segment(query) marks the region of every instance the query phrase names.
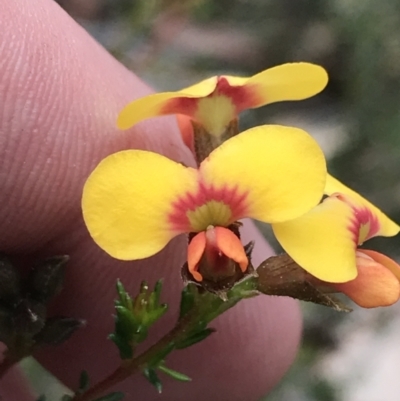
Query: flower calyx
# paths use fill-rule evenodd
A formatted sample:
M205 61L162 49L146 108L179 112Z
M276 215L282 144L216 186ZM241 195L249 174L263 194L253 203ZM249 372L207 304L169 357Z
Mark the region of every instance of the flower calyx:
M235 118L230 121L221 135L217 136L211 134L200 124L193 120L189 120L190 124L190 131L187 135L188 146L192 151L195 157L198 166L200 166L201 162L208 157L211 152L227 140L239 134L238 118ZM185 130L181 128L181 129L184 134Z

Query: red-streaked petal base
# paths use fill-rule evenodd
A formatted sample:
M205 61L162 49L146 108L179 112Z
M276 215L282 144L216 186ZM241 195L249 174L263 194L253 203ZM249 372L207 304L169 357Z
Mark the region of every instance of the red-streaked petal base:
M199 270L202 270L201 266L207 270L207 273L215 274L215 278L227 275L231 261L235 262L240 268L242 272L246 271L249 262L242 244L240 240L232 231L227 228L210 226L207 230L199 233L190 241L188 248L188 269L196 281L200 282L203 280L203 276Z
M385 260L385 266L369 256L378 252L361 250L357 252L357 264L358 274L357 278L346 283L336 284L331 284L334 288L343 293L353 300L358 305L365 308L372 308L382 306L388 306L393 304L399 300L400 296L400 283L396 276L386 266L387 258L392 266L397 265L397 269L400 273L400 266L392 260L382 255L383 258L379 257L380 260Z

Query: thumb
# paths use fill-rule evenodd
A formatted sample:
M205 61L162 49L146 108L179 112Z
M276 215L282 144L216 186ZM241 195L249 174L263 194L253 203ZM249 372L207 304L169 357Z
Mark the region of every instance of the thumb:
M158 336L174 323L181 287L178 270L185 258L186 238L178 238L159 254L149 260L131 263L116 261L97 248L89 236L82 220L80 202L83 184L94 167L108 154L127 148L149 149L190 165L193 157L182 141L174 118L163 118L144 122L128 132L118 132L115 127L116 114L128 101L148 93L149 89L111 57L51 0L0 2L3 3L0 19L3 34L0 40L0 101L2 116L0 123L0 173L4 190L0 193L0 224L6 234L0 238L0 251L25 255L30 259L64 252L71 256L64 290L54 306L54 313L88 320L87 327L76 334L62 346L42 353L40 361L67 385L76 386L80 370L87 369L94 384L119 364L117 351L107 338L113 327L112 317L115 280L119 277L129 290L136 291L142 279L152 282L161 277L165 278L165 299L170 305L171 313L158 328ZM194 381L187 385L168 382L161 399L140 377L131 379L118 388L135 395L136 401L158 399L180 401L189 397L193 400L256 400L278 381L292 361L298 344L301 322L297 304L289 299L261 297L240 304L215 322L220 332L193 348L172 356L173 367L193 375ZM269 257L270 249L250 223L243 232L244 239L257 239L256 262Z

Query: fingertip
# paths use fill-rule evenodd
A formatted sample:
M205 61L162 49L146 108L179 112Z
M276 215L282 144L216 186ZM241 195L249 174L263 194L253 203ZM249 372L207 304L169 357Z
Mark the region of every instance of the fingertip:
M29 385L27 380L18 366L13 366L10 370L1 380L0 391L0 396L1 400L8 401L32 401L35 399L33 391Z

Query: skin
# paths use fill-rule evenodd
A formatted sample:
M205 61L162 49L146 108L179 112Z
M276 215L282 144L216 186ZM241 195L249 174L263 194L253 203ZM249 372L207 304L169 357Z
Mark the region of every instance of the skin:
M0 225L4 234L0 238L0 251L17 256L23 270L27 261L56 254L67 254L71 256L64 290L54 303L52 313L86 319L88 324L62 346L48 349L37 356L41 363L68 386L75 387L81 370L86 368L93 384L112 371L119 364L116 349L106 336L114 329L112 317L115 281L118 277L133 294L143 278L152 282L165 276L165 301L169 303L171 313L156 326L153 340L170 328L175 319L181 285L179 269L185 258L185 237L177 238L158 255L146 261L122 262L112 259L93 243L83 223L80 207L81 192L85 179L103 157L119 150L132 148L149 149L190 165L194 163L190 152L184 145L173 117L145 121L127 132L119 132L115 127L116 114L130 100L150 93L150 89L105 51L52 0L0 0L0 108L1 112L0 125ZM300 337L301 321L297 303L290 299L265 296L243 302L222 316L212 325L219 331L202 343L187 350L177 352L169 358L169 366L195 378L189 385L164 378L164 392L161 396L139 375L117 387L127 392L127 400L222 400L257 400L276 384L293 361ZM15 367L4 379L0 386L0 394L6 399L24 401L33 399ZM244 240L257 239L254 261L259 262L271 255L271 250L251 223L247 222L243 231Z

